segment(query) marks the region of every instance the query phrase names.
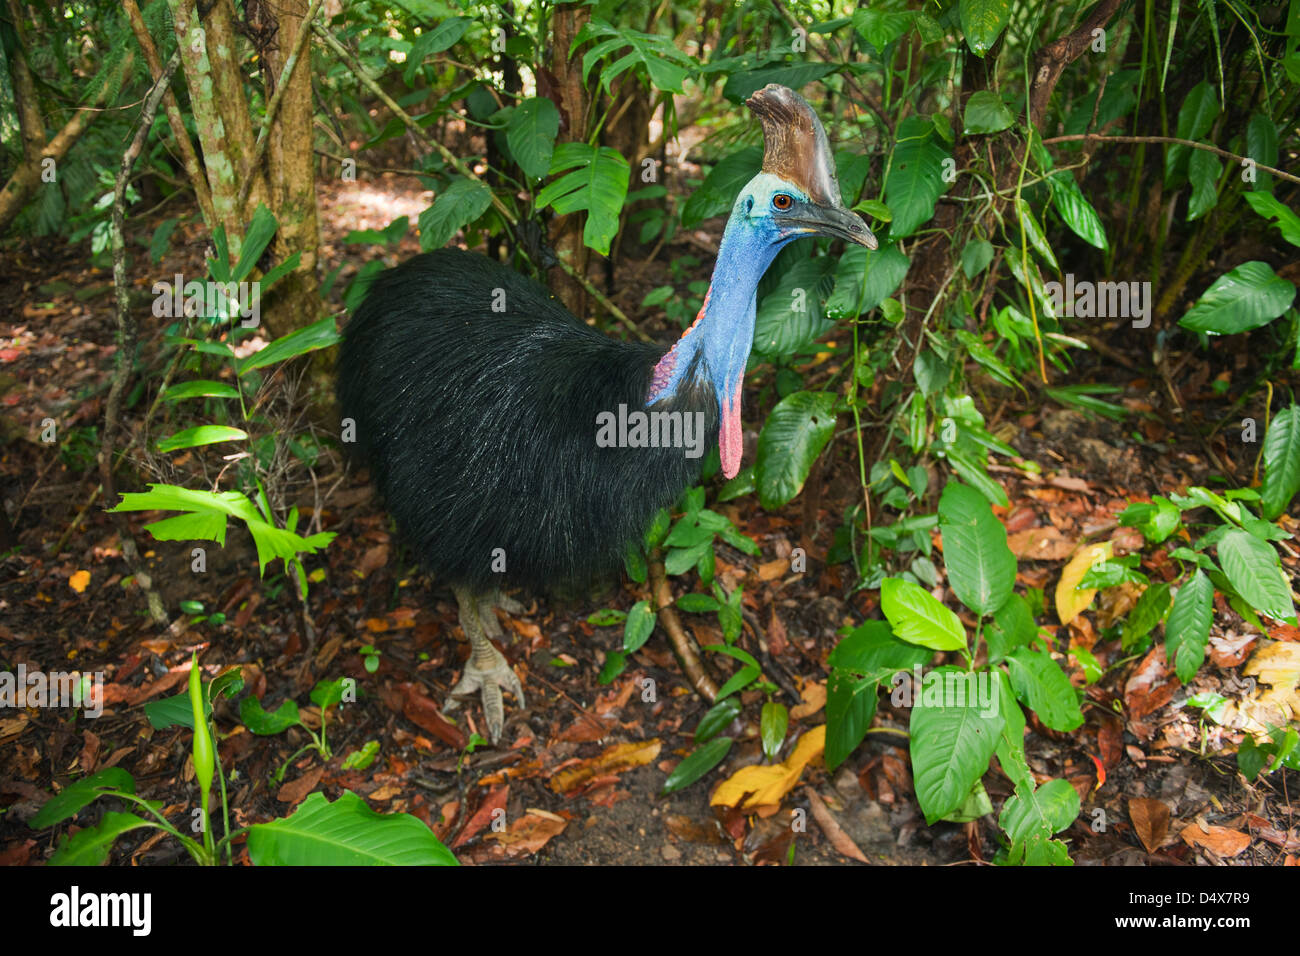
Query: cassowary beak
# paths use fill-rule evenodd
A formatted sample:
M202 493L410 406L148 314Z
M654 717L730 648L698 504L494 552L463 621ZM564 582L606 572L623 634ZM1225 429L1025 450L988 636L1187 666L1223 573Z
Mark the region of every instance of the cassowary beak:
M797 216L782 219L782 223L788 223L800 231L810 234L831 236L861 245L871 250L877 250L878 240L861 217L842 206L809 206Z

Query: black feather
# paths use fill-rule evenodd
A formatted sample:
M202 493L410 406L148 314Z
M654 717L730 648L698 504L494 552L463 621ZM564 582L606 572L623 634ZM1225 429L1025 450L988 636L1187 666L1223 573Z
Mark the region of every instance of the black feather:
M620 564L625 544L640 537L653 516L698 477L702 458L687 458L683 448L605 448L596 446L597 413L643 409L653 368L665 351L662 347L614 340L580 322L539 284L481 255L448 249L420 255L378 276L344 333L340 357L339 394L343 417L355 420L357 440L396 524L427 569L447 584L467 586L480 593L504 585L522 585L537 592L585 582ZM655 405L655 410L704 413L705 453L717 444L718 405L709 387L693 384ZM497 548L504 549L505 574L492 571ZM504 312L493 312L494 296L503 296Z

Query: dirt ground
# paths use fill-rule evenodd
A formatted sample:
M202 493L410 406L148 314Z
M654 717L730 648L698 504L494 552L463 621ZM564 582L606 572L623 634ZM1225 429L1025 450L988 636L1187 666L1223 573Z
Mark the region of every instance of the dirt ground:
M150 624L99 496L94 454L114 349L111 276L59 241L23 243L0 276L8 317L0 321L0 493L16 536L0 557L0 666L104 672L110 706L95 722L54 710L0 711L0 863L41 864L62 832L35 832L26 823L51 792L93 770L120 765L177 820L196 802L187 731L152 729L140 704L181 690L193 648L210 668L241 664L247 686L271 709L287 696L302 702L317 679L354 676L365 695L329 720L333 759L299 756L279 785L269 777L306 739L295 732L254 738L225 701L215 715L236 818L242 825L284 815L309 792L354 790L378 810L412 812L429 822L465 862L549 864L846 864L817 818L820 804L873 865L987 863L1000 846L995 820L927 826L916 803L903 736L874 732L833 777L814 764L774 815L756 818L708 806L712 786L739 767L762 760L756 722L762 694L749 691L728 760L703 780L668 797L658 795L667 773L692 747L691 734L708 704L692 693L660 632L629 660L627 671L606 687L597 678L622 629L588 625L586 616L604 607L627 608L646 593L626 581L566 602L524 595L526 614L502 617L529 697L526 711L510 703L503 747L462 755L458 742L482 725L476 700L452 730L435 716L467 653L450 592L415 568L360 473L345 471L332 451L284 492L312 521L340 536L307 570L316 571L305 613L279 573L259 583L253 543L233 525L225 549L210 548L206 574L189 574L189 544L154 542L132 522L169 611L191 600L226 618L163 631ZM1188 689L1147 657L1127 661L1100 633L1106 616L1125 609L1101 606L1056 640L1083 642L1111 669L1087 691L1084 727L1066 735L1032 724L1026 747L1035 774L1069 779L1082 797L1084 812L1064 837L1077 864L1277 864L1300 853L1295 774L1283 770L1249 784L1235 769L1236 733L1205 721L1183 701L1199 689L1240 696L1235 679L1259 636L1226 607L1217 607L1209 662ZM1176 416L1163 383L1143 377L1119 348L1080 356L1077 380L1114 384L1131 416L1122 424L1010 396L993 403L988 428L1042 468L1040 477L994 464L1013 505L1000 513L1021 561L1021 585L1048 589L1083 536L1125 538L1114 517L1131 498L1209 483L1215 473L1246 484L1256 448L1198 434L1232 410L1213 383L1222 375L1243 375L1251 356L1225 347L1187 362L1177 382L1186 407ZM852 592L851 569L822 562L845 507L858 495L853 443L841 437L830 450L820 492L769 514L750 496L720 506L762 549L757 559L722 546L717 574L728 587L744 583L747 625L740 644L761 659L796 714L788 740L824 722L826 659L842 626L879 616L875 591ZM344 245L347 230L383 227L400 214L415 219L430 199L412 179L388 178L365 190L321 189L325 270L343 264L330 305L373 247ZM665 260L703 252L721 229L713 222L671 244L659 260L616 277L618 304L634 315L648 290L669 280ZM127 835L112 852L112 864L158 864L188 860L174 843ZM203 274L200 230L183 224L157 274ZM1133 800L1158 800L1170 809L1166 838L1150 853L1134 827ZM1246 845L1178 838L1194 822L1248 837ZM795 545L809 548L808 574L778 574L770 563ZM374 739L381 756L366 771L343 770L342 758ZM149 464L136 453L122 470L121 490L142 490ZM908 719L883 696L873 727L904 729ZM721 638L704 615L684 615L699 645ZM985 778L995 807L1008 795L1007 780L996 772ZM158 347L163 322L149 317L143 332L146 353ZM58 442L40 440L44 420L58 422ZM389 262L417 251L413 232ZM378 650L378 670L365 669L365 647ZM324 413L309 408L299 427L319 424ZM494 809L505 809L506 831L491 827ZM84 827L102 811L92 806L77 819ZM90 575L80 592L69 584L81 570Z

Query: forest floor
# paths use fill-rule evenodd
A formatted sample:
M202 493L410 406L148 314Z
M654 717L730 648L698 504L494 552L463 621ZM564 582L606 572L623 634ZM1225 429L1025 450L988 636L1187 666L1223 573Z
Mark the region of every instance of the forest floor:
M426 820L465 862L703 864L770 863L839 864L858 853L873 864L947 864L989 862L999 847L995 818L927 826L914 797L905 738L874 732L833 776L813 762L774 814L749 815L708 805L712 786L736 769L762 760L756 725L762 694L747 692L737 742L721 768L681 792L659 796L667 773L692 747L691 733L709 705L692 692L659 633L607 687L597 681L608 654L621 646L621 628L592 627L588 614L647 596L626 583L569 603L525 596L526 614L502 617L512 641L505 651L524 680L528 707L509 701L503 745L462 753L466 732L481 729L478 701L468 701L453 729L435 715L468 653L449 591L414 568L364 479L327 453L283 493L337 540L309 564L309 624L281 573L259 582L252 540L233 526L224 549L210 549L206 574L191 574L189 543L152 541L140 528L153 514L130 517L168 611L194 600L218 621L186 616L170 631L151 625L99 496L95 452L114 349L111 273L87 266L85 249L35 240L20 247L0 281L11 315L0 322L0 491L18 537L0 556L0 667L104 673L107 709L95 720L59 709L0 710L0 864L40 864L64 830L33 832L26 823L50 794L95 769L123 766L172 820L187 819L196 799L188 730L151 728L141 704L183 691L192 649L211 671L239 664L247 687L271 710L288 696L301 703L318 679L353 676L364 696L329 715L330 760L311 753L291 761L282 784L270 778L306 738L296 731L255 738L226 700L215 711L235 819L242 825L285 815L310 792L353 790L380 811L406 811ZM1036 774L1068 779L1085 809L1064 837L1078 864L1294 864L1300 852L1296 775L1284 770L1248 783L1235 767L1240 733L1203 719L1186 698L1208 690L1236 701L1251 691L1241 672L1262 635L1224 605L1217 606L1207 664L1187 688L1169 670L1162 645L1128 659L1104 632L1131 607L1134 594L1118 590L1066 627L1046 627L1061 648L1086 646L1107 670L1086 692L1084 726L1062 734L1032 722L1026 748ZM1020 562L1020 585L1050 591L1080 543L1113 540L1118 552L1141 544L1115 518L1128 502L1226 478L1232 487L1249 485L1257 449L1206 427L1234 414L1221 383L1244 379L1251 356L1227 346L1185 357L1177 381L1178 413L1165 383L1144 374L1143 340L1119 337L1098 353L1078 353L1077 381L1111 384L1129 416L1119 423L1005 391L985 409L989 427L1042 473L993 464L1012 506L997 510ZM751 495L719 506L762 550L758 558L722 546L716 573L728 588L743 583L747 625L739 643L777 673L792 714L789 741L825 722L827 658L841 628L879 615L876 591L852 592L852 567L821 562L845 508L860 495L853 442L834 443L817 487L777 512L764 512ZM398 215L416 217L429 201L414 179L389 178L363 192L321 188L325 270L345 262L331 305L363 256L340 241L348 229L381 228ZM636 316L645 292L670 280L665 261L691 253L705 260L690 278L707 278L707 248L721 228L713 222L621 275L617 303ZM148 480L203 480L198 462L176 455L164 467L135 453L121 469L120 490L141 490ZM185 859L175 842L129 834L112 850L111 863L158 864ZM203 275L200 231L182 225L156 275ZM905 729L907 715L882 695L874 727ZM343 759L375 740L380 756L365 770L343 769ZM141 308L146 356L158 353L163 325ZM1171 580L1175 565L1159 550L1142 564L1153 580ZM704 615L684 615L699 645L720 642ZM796 545L809 550L809 572L790 575L785 558ZM986 778L995 807L1010 793L1005 777ZM1061 655L1077 686L1085 681L1076 659ZM57 422L57 441L41 440L46 418ZM412 233L389 261L417 251ZM96 804L76 818L85 827L103 811ZM368 672L363 648L378 650L378 668ZM1279 628L1270 637L1295 641L1296 629ZM153 222L131 237L147 245ZM663 319L651 334L672 335Z

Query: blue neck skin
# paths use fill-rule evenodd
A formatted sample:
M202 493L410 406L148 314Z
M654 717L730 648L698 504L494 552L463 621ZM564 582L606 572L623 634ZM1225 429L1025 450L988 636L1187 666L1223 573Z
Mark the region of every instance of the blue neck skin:
M738 391L752 345L755 325L757 285L784 242L773 242L747 214L748 206L743 196L737 202L726 226L704 306L696 320L658 365L647 401L647 405L674 394L685 383L685 377L697 354L703 361L698 373L707 378L713 388L721 411L731 402L738 402Z

